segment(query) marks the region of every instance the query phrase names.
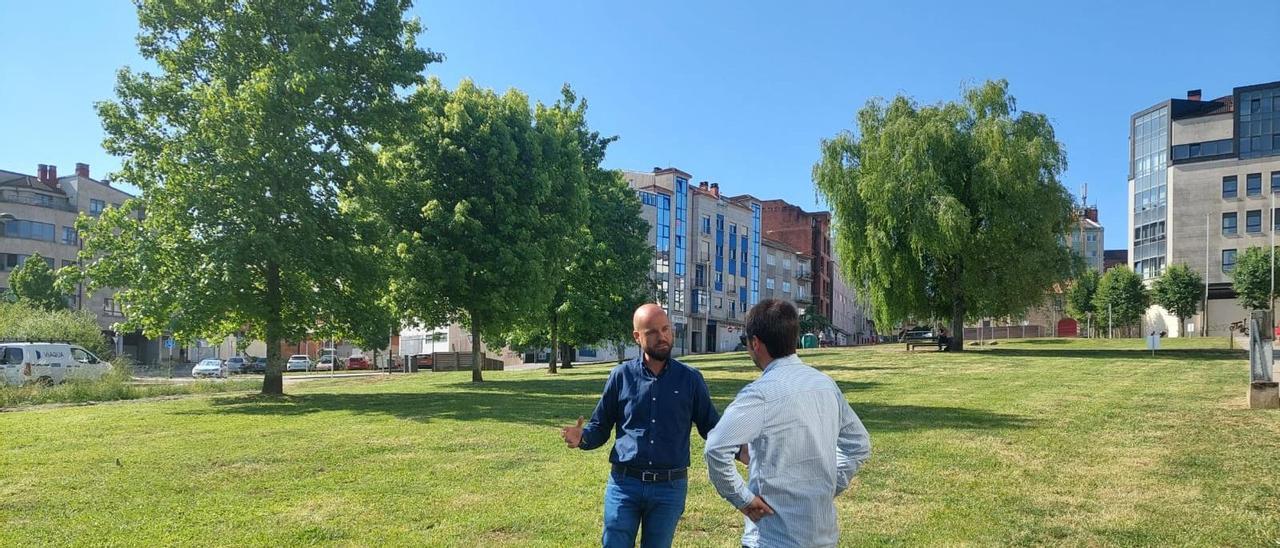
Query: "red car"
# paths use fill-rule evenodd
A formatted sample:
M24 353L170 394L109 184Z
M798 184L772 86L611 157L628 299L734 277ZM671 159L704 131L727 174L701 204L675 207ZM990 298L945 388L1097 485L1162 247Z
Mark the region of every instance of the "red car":
M366 370L370 369L370 362L366 357L359 355L355 356L351 356L347 361L347 370Z

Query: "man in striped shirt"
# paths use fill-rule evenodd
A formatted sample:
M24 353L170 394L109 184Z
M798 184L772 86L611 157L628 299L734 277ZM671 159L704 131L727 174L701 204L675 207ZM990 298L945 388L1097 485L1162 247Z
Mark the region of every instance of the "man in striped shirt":
M741 390L707 438L705 453L709 476L718 493L746 516L743 546L756 547L794 546L799 547L836 546L839 537L834 498L847 488L853 476L870 454L869 434L832 378L803 363L795 353L799 330L797 309L787 301L768 299L757 304L747 315L743 343L762 376ZM733 460L743 442L749 446L749 483L744 483Z

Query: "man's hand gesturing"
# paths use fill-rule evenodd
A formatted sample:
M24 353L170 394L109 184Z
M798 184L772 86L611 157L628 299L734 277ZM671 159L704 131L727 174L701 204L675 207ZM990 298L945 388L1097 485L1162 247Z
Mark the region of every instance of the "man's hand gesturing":
M576 426L570 426L562 428L562 436L568 448L576 448L580 445L583 430L584 418L580 416L577 421Z

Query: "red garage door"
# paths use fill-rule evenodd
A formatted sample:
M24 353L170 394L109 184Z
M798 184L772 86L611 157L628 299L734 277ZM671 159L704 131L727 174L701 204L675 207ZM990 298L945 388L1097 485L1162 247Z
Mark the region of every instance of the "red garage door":
M1077 322L1073 319L1069 318L1065 318L1058 321L1057 326L1057 337L1075 337L1079 335Z

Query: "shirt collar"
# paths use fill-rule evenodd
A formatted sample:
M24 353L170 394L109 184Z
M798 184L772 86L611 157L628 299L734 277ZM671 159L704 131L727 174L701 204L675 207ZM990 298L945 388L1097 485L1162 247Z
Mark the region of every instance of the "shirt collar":
M768 364L763 370L762 375L767 374L770 370L796 364L802 363L797 354L793 353L793 354L775 359Z
M682 366L684 365L672 356L667 359L666 364L661 374L656 376L649 372L644 363L644 357L642 355L633 359L633 363L634 373L640 375L646 375L657 378L655 377L666 375L675 366Z

